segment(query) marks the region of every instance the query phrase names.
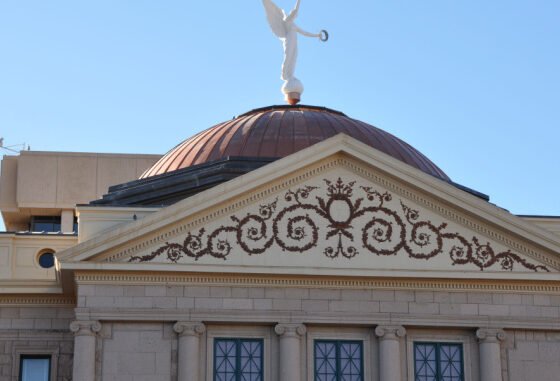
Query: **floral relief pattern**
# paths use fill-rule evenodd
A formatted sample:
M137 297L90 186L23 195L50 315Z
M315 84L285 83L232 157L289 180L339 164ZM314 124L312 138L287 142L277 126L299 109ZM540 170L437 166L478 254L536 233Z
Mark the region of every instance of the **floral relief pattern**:
M389 192L382 193L372 187L356 186L355 181L345 182L339 177L336 181L324 180L326 187L326 197L315 196L321 190L315 186L307 186L286 192L284 196L285 206L278 208L278 199L260 206L256 214L249 213L243 217L231 216L232 223L208 232L203 228L195 233L189 232L182 243L168 243L147 255L130 257L130 262L148 262L164 254L168 261L176 263L183 257L198 259L206 255L226 260L236 246L248 255L262 255L274 245L288 253L305 253L327 242L322 254L332 259L342 257L350 259L363 252L380 256L395 256L403 251L412 259L428 260L439 255L447 255L453 265L474 265L482 271L497 264L501 269L512 271L516 265L532 271L549 271L545 266L533 264L509 250L498 252L488 243L484 243L476 237L468 238L456 232L449 232L445 222L437 225L428 220L422 220L419 212L399 200L400 208L390 207L393 197ZM357 190L362 197L353 196Z

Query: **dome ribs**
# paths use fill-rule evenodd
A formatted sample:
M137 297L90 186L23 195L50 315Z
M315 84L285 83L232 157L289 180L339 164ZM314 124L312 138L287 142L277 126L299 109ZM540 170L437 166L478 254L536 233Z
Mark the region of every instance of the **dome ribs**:
M301 106L273 106L257 109L203 131L184 141L171 150L152 167L142 174L141 179L189 167L193 165L202 164L233 157L257 158L268 159L285 157L338 134L343 133L422 171L445 181L450 181L443 171L424 155L408 144L389 133L369 124L348 117L342 113L322 107L299 105Z
M294 115L300 112L295 110L294 112L288 113L284 112L280 121L280 127L278 131L277 136L275 147L275 152L274 157L284 157L294 152L295 126L295 120Z
M236 124L234 120L231 120L213 128L214 132L210 135L205 138L204 142L200 142L199 145L201 146L199 150L195 153L190 162L194 165L214 160L210 156L216 151L219 151L219 143L223 137L224 133L227 133L228 130L236 129ZM218 159L222 157L219 152L217 152Z
M242 152L247 140L248 136L251 135L254 121L258 120L260 116L258 114L235 119L235 124L229 130L220 145L220 159L232 156L242 156Z
M178 152L177 159L177 164L174 170L184 168L195 164L194 159L199 151L203 148L207 141L208 136L212 134L214 129L223 127L224 124L219 124L207 130L205 134L198 139L194 140L187 150L185 146L184 152ZM227 122L226 125L230 122Z
M283 113L276 111L272 111L272 115L262 139L259 149L258 157L275 157L276 149L276 143L278 136L282 118Z
M267 113L265 114L258 114L257 113L258 117L253 128L251 128L249 133L246 138L240 155L248 157L259 157L259 150L261 145L269 123L272 117L271 113Z
M309 139L310 133L307 122L304 112L297 112L293 114L294 121L293 134L293 149L295 153L303 149L312 145Z

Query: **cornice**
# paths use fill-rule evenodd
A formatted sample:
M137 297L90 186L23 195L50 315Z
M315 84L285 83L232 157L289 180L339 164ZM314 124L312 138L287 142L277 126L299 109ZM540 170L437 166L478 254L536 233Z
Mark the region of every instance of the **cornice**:
M274 287L307 288L367 289L408 290L423 290L465 292L478 292L560 294L560 282L546 281L521 281L499 280L461 279L440 279L436 280L416 278L376 278L358 277L269 275L263 274L211 274L189 273L162 273L79 271L75 275L76 284L153 285L169 284L184 285L227 286L244 287Z
M56 306L65 307L76 307L76 298L72 296L31 295L19 295L15 296L11 295L0 295L0 306L10 306L14 307L21 306L33 306L58 307Z

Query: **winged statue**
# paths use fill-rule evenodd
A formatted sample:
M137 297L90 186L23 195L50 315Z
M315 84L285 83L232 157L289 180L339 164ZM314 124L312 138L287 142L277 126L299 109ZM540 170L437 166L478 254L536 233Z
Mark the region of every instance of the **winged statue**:
M290 104L298 104L303 90L303 84L295 76L295 70L298 52L298 46L297 37L298 33L308 37L318 38L322 41L328 41L328 33L324 30L317 34L308 32L303 30L294 23L298 15L301 0L297 0L296 4L293 10L288 14L280 8L271 0L262 0L266 13L269 24L274 34L283 42L284 56L281 79L285 81L282 90Z

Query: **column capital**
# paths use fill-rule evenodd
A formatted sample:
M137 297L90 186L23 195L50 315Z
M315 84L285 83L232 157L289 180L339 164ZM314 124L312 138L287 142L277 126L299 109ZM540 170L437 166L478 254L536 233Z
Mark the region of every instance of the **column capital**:
M497 343L503 341L508 337L504 330L500 329L490 328L481 328L476 331L476 335L480 342L489 343Z
M375 328L375 333L380 339L385 340L398 340L399 337L404 337L406 333L406 329L402 326L398 325L380 325Z
M98 321L87 321L77 320L70 323L70 331L74 333L75 336L94 336L101 331L101 323Z
M302 324L288 324L280 323L275 326L274 330L277 335L285 337L299 337L305 335L307 331L306 326Z
M207 330L204 324L200 322L176 322L173 327L173 330L180 336L200 336Z

